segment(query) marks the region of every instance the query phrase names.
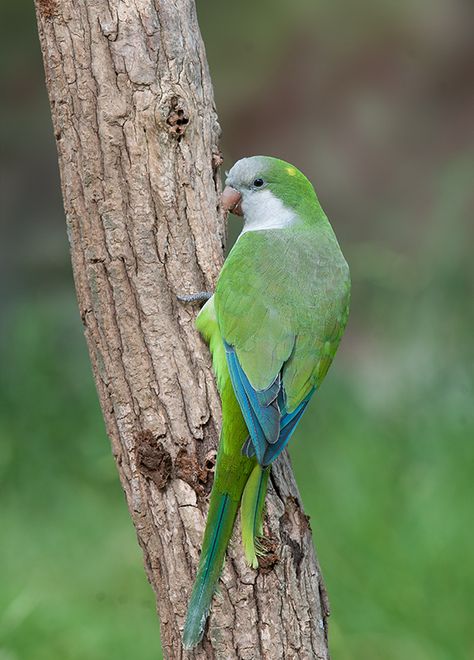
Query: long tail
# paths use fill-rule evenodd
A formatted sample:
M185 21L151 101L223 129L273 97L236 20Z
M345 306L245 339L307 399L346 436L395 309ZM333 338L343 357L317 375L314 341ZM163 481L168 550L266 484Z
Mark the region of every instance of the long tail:
M263 554L258 542L258 537L263 536L262 519L269 474L271 468L263 468L258 464L256 464L248 480L244 490L241 506L241 521L242 541L247 562L253 568L258 568L258 556Z
M222 427L213 488L211 493L210 504L198 570L190 600L183 635L183 646L187 649L193 648L201 641L211 603L222 568L226 552L245 485L256 463L256 459L242 455L242 447L248 434L247 428L230 379L225 353L225 348L220 334L212 297L201 311L196 321L196 326L210 346L213 358L213 365L222 402Z
M190 650L201 641L206 621L212 600L221 571L227 547L231 537L235 520L243 490L249 474L253 467L253 463L242 457L232 471L228 471L219 466L219 457L214 485L212 491L198 571L188 607L188 611L183 633L183 647ZM237 467L238 478L234 470Z

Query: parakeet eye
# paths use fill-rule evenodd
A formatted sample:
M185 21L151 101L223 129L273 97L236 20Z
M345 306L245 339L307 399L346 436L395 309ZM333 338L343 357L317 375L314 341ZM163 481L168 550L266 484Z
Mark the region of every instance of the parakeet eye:
M259 178L256 178L253 183L254 187L258 187L256 188L262 187L264 183L263 179Z

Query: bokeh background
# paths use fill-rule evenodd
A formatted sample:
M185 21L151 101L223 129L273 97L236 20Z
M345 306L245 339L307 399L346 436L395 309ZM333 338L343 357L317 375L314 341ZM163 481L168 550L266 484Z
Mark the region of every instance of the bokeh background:
M226 167L241 156L261 153L280 156L298 165L315 182L321 201L333 223L353 273L353 303L349 327L330 375L294 438L291 453L305 506L309 514L331 601L330 637L333 660L458 660L474 658L474 332L473 284L474 140L474 12L470 0L363 0L359 1L201 0L198 7L220 114ZM144 576L140 554L114 468L95 393L73 289L54 144L32 4L3 0L0 10L0 147L1 151L0 336L0 660L155 660L161 656L153 596Z

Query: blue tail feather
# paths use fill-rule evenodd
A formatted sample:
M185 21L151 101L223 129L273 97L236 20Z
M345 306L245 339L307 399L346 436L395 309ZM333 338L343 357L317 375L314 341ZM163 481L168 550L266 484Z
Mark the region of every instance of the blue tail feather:
M212 600L220 574L226 550L232 531L239 502L235 502L227 493L216 493L213 501L212 495L210 508L198 571L188 607L187 616L183 632L183 645L185 649L190 649L197 645L202 638L206 621Z

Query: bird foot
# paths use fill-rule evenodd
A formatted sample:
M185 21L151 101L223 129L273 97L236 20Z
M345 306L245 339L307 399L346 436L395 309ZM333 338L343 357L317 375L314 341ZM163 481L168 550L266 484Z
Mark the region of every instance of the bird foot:
M208 301L212 297L213 293L211 292L202 291L193 294L177 295L177 299L181 302L186 303L200 303Z

